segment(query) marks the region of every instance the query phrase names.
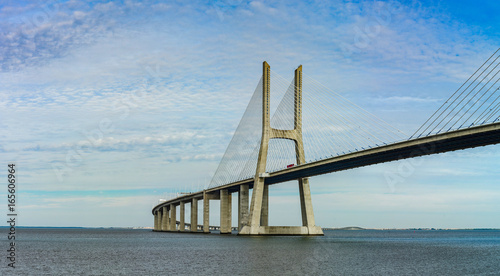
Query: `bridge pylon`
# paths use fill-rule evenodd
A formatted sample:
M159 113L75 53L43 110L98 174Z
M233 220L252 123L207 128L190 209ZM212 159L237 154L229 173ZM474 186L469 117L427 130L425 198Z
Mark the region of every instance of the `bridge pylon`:
M247 208L239 208L241 218L239 235L324 235L321 227L315 225L315 222L308 178L302 178L298 179L302 219L302 226L268 226L268 210L269 190L265 180L268 149L270 139L288 139L294 141L297 165L305 164L305 158L302 134L302 65L295 70L294 87L294 129L290 130L285 130L272 128L270 124L270 67L268 63L264 61L263 66L262 90L263 95L262 100L262 135L256 171L254 179L253 190L249 213ZM241 200L245 203L245 199L239 199Z

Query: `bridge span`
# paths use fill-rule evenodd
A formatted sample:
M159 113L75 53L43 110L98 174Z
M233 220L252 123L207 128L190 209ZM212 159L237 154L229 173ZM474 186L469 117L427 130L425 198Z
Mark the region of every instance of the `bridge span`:
M382 146L300 165L263 175L265 185L271 185L301 178L309 177L381 163L410 158L490 145L500 143L500 122L496 123L458 130ZM230 225L230 209L231 194L238 193L239 198L238 207L238 229L241 230L243 216L245 215L244 208L248 208L248 189L253 189L254 179L250 178L218 187L180 196L157 205L151 210L155 216L155 231L186 231L182 226L184 219L183 213L184 207L181 207L180 222L181 228L168 228L167 218L174 212L176 207L188 203L196 207L199 200L204 201L204 212L203 225L209 225L209 200L219 200L227 205L221 208L221 217L229 220L223 223ZM197 214L198 208L191 208L191 221L197 221ZM293 227L286 227L282 229L292 230L289 234L298 234ZM203 227L189 230L196 232ZM204 230L206 234L210 230ZM226 233L221 229L221 233Z

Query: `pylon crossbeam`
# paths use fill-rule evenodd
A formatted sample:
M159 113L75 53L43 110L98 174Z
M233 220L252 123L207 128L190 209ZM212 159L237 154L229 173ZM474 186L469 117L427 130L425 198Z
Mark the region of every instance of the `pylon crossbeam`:
M298 131L294 130L281 130L272 128L271 131L270 139L287 139L295 141L299 141L297 139L298 135Z

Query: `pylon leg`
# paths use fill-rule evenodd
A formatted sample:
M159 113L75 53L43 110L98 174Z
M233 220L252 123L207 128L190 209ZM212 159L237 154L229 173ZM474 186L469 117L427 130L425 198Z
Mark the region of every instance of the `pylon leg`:
M261 215L260 224L262 226L268 226L269 224L269 187L268 185L264 185L264 187L262 201Z
M260 223L262 211L262 205L264 190L264 178L259 177L254 180L254 184L250 209L249 216L249 220L248 225L243 226L243 227L239 234L246 235L258 235L260 228Z
M281 139L290 139L295 141L297 164L301 164L305 163L302 135L302 117L301 113L302 103L302 65L295 72L294 130L280 130L271 128L270 123L269 105L270 85L270 67L265 61L263 65L262 89L263 93L262 118L262 136L257 165L249 216L248 224L240 228L239 234L246 235L323 235L321 228L315 225L311 196L308 179L299 179L299 187L302 217L302 226L269 226L268 208L269 192L268 187L265 183L267 155L268 151L269 140L274 138Z

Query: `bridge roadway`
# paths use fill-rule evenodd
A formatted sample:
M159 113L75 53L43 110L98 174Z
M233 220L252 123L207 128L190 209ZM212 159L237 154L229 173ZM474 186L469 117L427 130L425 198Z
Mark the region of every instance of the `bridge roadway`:
M366 166L381 163L410 158L427 155L435 154L500 143L500 122L490 124L461 129L395 143L381 146L375 148L365 149L343 155L338 156L299 165L293 167L270 173L265 178L265 184L270 185L298 179L308 177ZM200 200L204 198L204 194L217 194L222 190L226 190L230 193L239 191L241 185L249 185L249 189L253 188L254 180L252 177L244 180L205 190L181 196L161 203L154 207L152 211L153 215L163 207L174 205L178 205L182 202L189 202L193 200ZM208 199L219 199L214 197ZM205 209L204 213L209 211Z

